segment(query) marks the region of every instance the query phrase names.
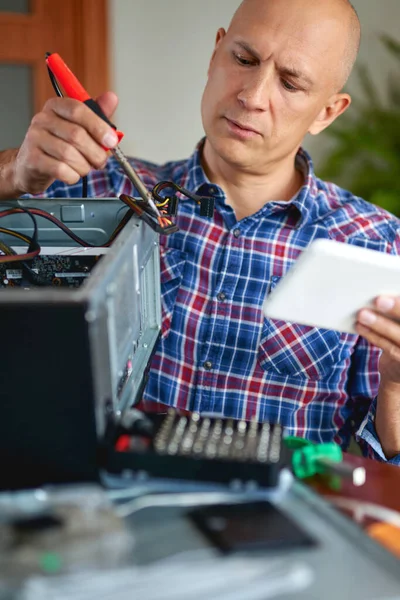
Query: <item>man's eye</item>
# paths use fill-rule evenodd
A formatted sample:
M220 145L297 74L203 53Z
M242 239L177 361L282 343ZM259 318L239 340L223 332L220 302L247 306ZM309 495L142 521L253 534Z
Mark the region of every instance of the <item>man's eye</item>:
M254 60L246 58L243 55L239 54L233 53L235 60L241 65L246 66L250 66L254 64Z
M291 84L291 83L286 80L282 79L282 84L287 91L293 92L298 91L298 88L297 88Z

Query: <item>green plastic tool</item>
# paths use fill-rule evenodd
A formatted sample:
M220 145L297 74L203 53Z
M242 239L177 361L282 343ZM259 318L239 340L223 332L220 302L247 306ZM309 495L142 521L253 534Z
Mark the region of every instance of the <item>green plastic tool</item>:
M340 446L334 443L329 443L317 444L304 439L293 436L284 438L284 443L288 448L293 450L292 461L292 465L294 473L298 478L302 479L313 476L318 473L326 473L329 469L332 463L340 463L343 459L343 454Z
M342 478L351 479L354 486L360 486L364 484L366 479L366 472L364 466L355 466L343 460L343 452L339 445L332 442L319 444L296 436L289 436L284 438L284 443L288 449L293 450L292 459L292 466L295 476L301 479L313 476L317 474L327 474L335 476L335 488Z

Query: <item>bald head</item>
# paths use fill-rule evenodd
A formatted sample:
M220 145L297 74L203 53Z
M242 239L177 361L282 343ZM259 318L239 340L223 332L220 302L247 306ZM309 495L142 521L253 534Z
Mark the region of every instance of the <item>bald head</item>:
M347 110L351 103L350 94L341 91L349 75L358 51L360 32L358 17L348 0L243 0L235 14L227 31L222 28L218 30L202 101L202 120L207 139L205 149L206 161L231 165L242 172L263 174L295 159L298 150L307 134L316 135L325 129Z
M250 17L254 19L255 15L259 15L260 19L267 16L269 10L275 8L285 10L289 8L293 15L299 14L302 22L308 20L311 26L319 23L321 31L331 29L331 35L324 34L324 40L326 47L327 55L336 56L335 65L330 64L326 67L336 71L335 83L336 91L342 89L349 77L357 57L360 45L361 29L359 18L355 9L349 0L243 0L232 19L229 29L235 29L240 26L240 22Z
M346 83L351 73L359 51L361 38L361 26L358 15L353 5L347 0L341 0L344 5L344 9L348 11L348 36L343 67L343 85Z

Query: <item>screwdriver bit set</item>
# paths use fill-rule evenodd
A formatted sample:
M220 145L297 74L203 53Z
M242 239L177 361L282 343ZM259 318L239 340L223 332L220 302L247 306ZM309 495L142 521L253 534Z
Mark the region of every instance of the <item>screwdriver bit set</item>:
M284 449L282 445L282 427L266 422L260 423L254 420L249 421L212 417L204 417L197 413L182 415L172 408L166 415L146 415L153 423L152 434L147 437L139 433L130 437L129 443L118 455L119 470L123 468L153 476L232 484L252 484L264 487L277 486L279 472L285 462Z

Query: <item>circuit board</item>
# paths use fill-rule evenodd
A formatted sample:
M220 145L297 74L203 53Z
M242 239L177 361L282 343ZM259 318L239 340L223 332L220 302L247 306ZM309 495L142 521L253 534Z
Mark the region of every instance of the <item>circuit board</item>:
M33 260L25 263L29 268L28 270L22 263L0 263L0 289L21 288L26 289L30 289L34 287L57 287L78 288L90 275L92 269L101 257L101 255L78 256L40 255Z

